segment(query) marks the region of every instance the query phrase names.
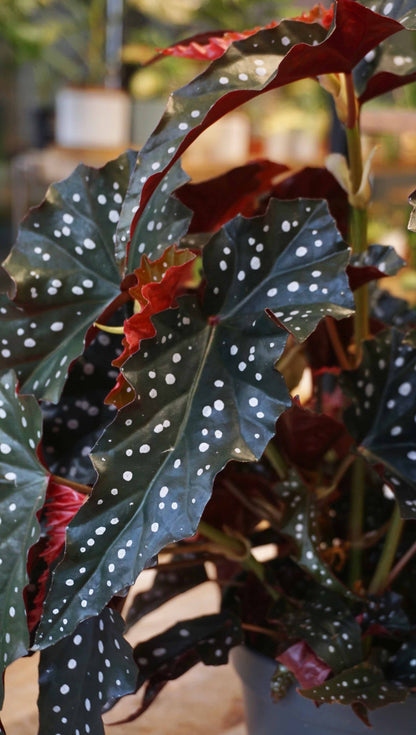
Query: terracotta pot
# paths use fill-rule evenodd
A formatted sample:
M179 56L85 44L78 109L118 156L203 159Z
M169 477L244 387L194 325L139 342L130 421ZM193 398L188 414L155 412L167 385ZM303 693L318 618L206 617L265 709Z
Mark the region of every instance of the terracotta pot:
M338 704L325 704L317 708L313 702L299 695L293 686L288 695L277 704L273 702L270 696L270 681L275 669L275 662L243 646L232 649L231 660L242 681L247 723L248 735L324 735L406 735L414 735L416 724L416 697L411 696L402 704L391 704L370 713L369 718L372 725L371 730L352 712L351 708Z
M130 99L124 91L117 89L95 87L87 88L68 87L59 91L56 98L55 140L59 146L69 148L117 148L128 147L130 140Z

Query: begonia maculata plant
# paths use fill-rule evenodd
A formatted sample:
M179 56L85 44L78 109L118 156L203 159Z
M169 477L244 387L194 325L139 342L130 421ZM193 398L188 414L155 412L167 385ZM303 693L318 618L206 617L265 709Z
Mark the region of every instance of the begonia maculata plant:
M375 708L404 700L416 686L416 441L415 310L377 285L380 278L395 274L404 264L393 248L367 242L367 221L371 212L370 161L363 160L359 115L364 102L416 80L416 8L413 0L339 0L330 8L318 7L291 20L265 19L264 26L245 33L205 34L172 47L166 53L209 61L199 76L170 96L163 118L139 154L129 151L99 170L80 165L69 178L50 187L43 204L27 213L3 270L1 283L0 470L1 496L0 552L1 658L5 667L18 658L39 650L39 732L43 735L103 734L102 713L123 696L143 688L142 712L169 681L201 661L214 666L227 662L230 649L243 641L277 661L272 694L278 700L293 681L302 695L320 704L342 702L368 723ZM180 156L201 133L227 113L259 95L310 77L330 95L345 132L348 155L331 154L326 167L292 171L285 165L261 159L202 183L192 183L180 166ZM224 593L216 614L180 621L164 633L130 647L122 632L161 604L207 580L206 561ZM128 590L143 570L155 568L154 586L124 605ZM302 403L295 390L305 368L311 371L313 389ZM275 553L260 558L255 549L268 543Z

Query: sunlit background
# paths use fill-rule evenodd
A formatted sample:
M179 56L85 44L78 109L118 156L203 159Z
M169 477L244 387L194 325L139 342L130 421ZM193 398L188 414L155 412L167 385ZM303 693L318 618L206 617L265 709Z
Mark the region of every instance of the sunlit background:
M204 68L206 62L168 57L146 67L146 63L159 50L191 35L220 29L245 30L308 9L315 3L275 0L0 0L0 248L2 256L7 253L16 234L19 221L28 207L41 201L49 182L66 177L80 160L93 165L100 165L128 146L140 148L162 115L169 92L184 84ZM208 130L186 155L183 166L197 179L207 178L251 158L266 157L298 167L302 165L322 165L331 146L331 113L326 94L314 80L306 80L269 94L242 108ZM373 214L370 235L372 241L393 243L403 252L409 252L413 263L414 242L412 233L406 234L407 196L416 185L416 86L411 85L379 99L367 109L363 122L368 150L376 143ZM101 139L102 120L96 126L92 141L79 130L81 115L68 123L66 95L69 89L87 90L90 100L104 88L124 91L124 131L119 138ZM377 207L377 199L387 194L391 203L389 212ZM414 285L411 271L400 283ZM67 131L61 129L61 117L66 119ZM394 104L396 111L393 117L388 111Z

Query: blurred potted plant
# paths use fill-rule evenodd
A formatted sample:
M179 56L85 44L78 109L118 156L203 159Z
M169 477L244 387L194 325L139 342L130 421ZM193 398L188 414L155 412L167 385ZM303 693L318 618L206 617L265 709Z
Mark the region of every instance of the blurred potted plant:
M88 4L83 6L87 31L81 26L80 31L84 33L86 42L85 53L80 65L80 77L78 85L72 84L59 90L56 96L56 141L61 146L75 148L116 148L128 145L130 141L130 100L128 95L121 87L121 52L123 33L123 0L93 0Z
M389 246L368 245L369 163L362 161L358 112L367 99L416 79L416 62L399 63L405 38L414 33L416 13L411 3L339 0L334 7L244 33L223 35L198 48L215 59L200 76L170 97L166 113L137 158L131 151L100 170L80 166L69 179L52 187L44 203L27 215L5 267L15 284L1 304L3 372L0 379L1 562L2 655L5 666L28 651L40 649L38 706L41 733L102 733L101 711L125 694L145 687L142 712L166 684L200 661L214 666L227 662L229 651L244 642L236 657L257 649L271 662L275 720L283 734L308 725L310 732L329 733L333 715L339 732L363 732L370 710L378 734L413 731L416 661L415 536L415 315L405 302L379 289L377 279L396 272L404 263ZM193 140L218 118L249 99L310 75L331 92L347 137L350 158L330 157L328 167L290 171L283 165L260 159L202 184L188 184L177 160ZM124 639L121 612L127 590L145 567L156 567L154 587L134 600L126 618L129 626L170 598L206 580L205 561L214 561L218 583L227 589L218 613L182 622L131 650ZM312 373L313 393L305 403L290 395L307 365ZM250 733L268 733L263 704L248 716ZM267 546L267 558L256 551Z

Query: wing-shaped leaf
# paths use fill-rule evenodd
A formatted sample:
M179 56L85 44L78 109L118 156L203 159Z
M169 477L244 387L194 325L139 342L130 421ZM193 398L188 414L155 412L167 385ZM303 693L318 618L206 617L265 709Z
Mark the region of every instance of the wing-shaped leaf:
M379 245L370 245L364 253L352 255L347 271L349 278L350 286L353 291L357 288L372 280L391 275L395 275L406 263L396 252L395 247Z
M16 285L16 295L13 303L3 306L0 316L10 334L14 332L13 344L2 350L1 365L16 369L23 392L32 392L39 398L54 401L58 400L71 362L83 351L85 334L94 321L111 301L120 294L120 277L114 254L114 235L122 203L136 155L128 152L99 170L80 165L69 178L50 187L45 201L40 207L31 211L20 227L17 242L4 264Z
M39 531L36 513L43 504L49 475L36 456L36 450L41 434L42 419L40 410L35 399L29 396L17 396L17 378L11 370L0 376L0 485L1 489L0 508L0 606L2 621L0 652L1 662L6 665L27 652L29 638L23 594L23 590L28 581L26 569L27 554Z
M289 171L288 166L265 160L258 160L249 162L212 179L198 183L187 183L177 191L178 198L194 212L189 232L202 233L210 233L214 232L239 213L247 217L258 214L259 201L262 196L269 193L272 188L273 180L278 176ZM287 199L305 195L301 192L294 197L287 196L279 197ZM322 194L321 198L327 198Z
M307 167L282 178L271 190L271 196L281 199L291 199L299 197L326 199L332 216L333 216L342 235L346 236L348 232L349 207L347 194L338 183L335 178L326 168L312 167Z
M41 653L39 668L39 735L80 735L86 733L93 735L104 735L101 713L105 704L135 691L137 668L134 662L131 647L123 637L123 621L116 611L105 608L99 616L82 622L78 627L74 635L65 638Z
M416 59L413 33L407 32L416 29L416 10L413 0L360 0L360 4L369 8L375 12L398 21L407 29L380 44L379 48L369 51L354 70L354 80L362 102L366 101L412 81L416 78Z
M403 341L403 336L396 329L380 333L375 339L363 342L363 357L361 365L357 370L343 373L342 378L345 388L353 401L345 416L347 427L360 446L360 450L370 461L384 466L385 474L394 491L404 518L416 518L416 450L415 427L416 365L416 350Z
M403 30L387 40L368 53L354 69L354 81L361 104L378 96L386 93L394 89L413 82L416 78L416 56L414 38L414 31Z
M301 481L298 474L294 472L289 478L278 485L276 489L277 493L284 499L288 509L288 516L281 529L282 533L292 537L298 552L296 560L300 567L306 571L321 585L344 596L349 596L349 591L337 578L321 557L319 551L320 535L316 518L317 510L311 493Z
M387 681L380 669L368 663L362 663L347 670L328 680L321 686L306 690L299 690L300 694L319 703L332 703L336 702L346 705L352 705L358 703L371 710L381 707L394 702L404 702L408 694L407 688L401 685Z
M144 181L141 177L131 180L122 208L116 234L116 249L123 258L125 254L126 244L130 241L126 269L128 273L139 267L143 253L153 259L159 257L167 247L176 243L187 233L192 216L192 212L181 202L173 196L174 192L189 181L189 177L182 169L178 160L163 177L150 199L133 232L130 232L133 218L138 209L139 197ZM159 167L152 168L155 172Z
M292 20L282 21L278 26L260 31L253 36L233 43L223 56L212 63L208 69L187 85L171 95L165 115L141 151L140 161L133 175L130 188L135 202L139 207L135 215L133 232L151 195L169 168L200 133L228 112L264 92L301 79L337 72L350 72L365 55L384 39L401 30L402 26L392 19L376 15L353 0L339 0L336 9L336 23L329 31L319 24ZM131 205L126 203L128 222L131 216Z
M147 709L168 681L176 679L201 661L206 665L217 666L227 663L230 649L242 642L240 622L236 616L229 612L220 611L219 613L200 617L179 623L155 637L137 645L134 650L134 656L139 668L139 674L137 682L137 690L147 682L143 701L139 711L133 714L128 720L134 719Z
M329 608L323 608L317 609L312 607L298 613L289 614L285 619L285 627L290 638L298 638L307 642L318 658L326 663L330 668L335 673L351 667L362 661L363 653L361 642L361 630L352 613L347 614L345 610L337 614Z
M136 392L136 400L124 408L99 441L93 460L100 478L92 497L83 507L69 530L66 560L58 567L46 606L58 612L51 615L53 636L60 637L59 614L65 616L73 627L80 618L99 612L114 593L132 583L142 569L167 543L193 534L208 500L215 475L232 459L250 461L260 457L275 428L275 420L290 403L287 388L273 365L286 344L287 334L264 315L266 307L277 314L300 338L305 338L327 312L339 317L349 314L352 303L344 269L348 254L324 202L303 200L285 203L274 200L265 216L248 220L238 217L217 234L204 249L204 268L208 283L202 311L195 296L181 298L179 310L170 309L154 319L157 337L147 342L124 366L123 373ZM74 586L70 600L58 609L56 601L66 597L67 586ZM80 562L88 568L88 583L77 572ZM47 626L45 620L41 637L43 642ZM87 593L94 580L94 595Z

